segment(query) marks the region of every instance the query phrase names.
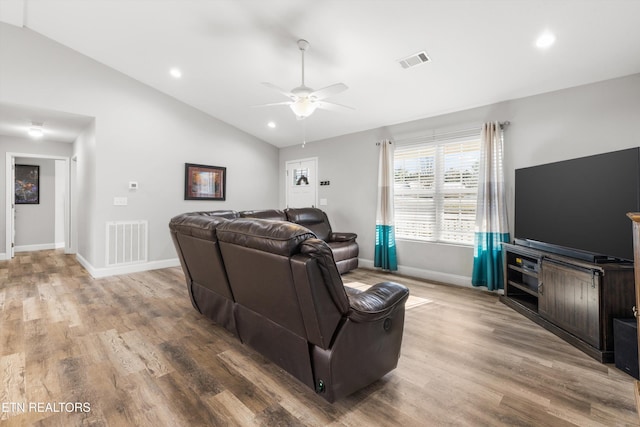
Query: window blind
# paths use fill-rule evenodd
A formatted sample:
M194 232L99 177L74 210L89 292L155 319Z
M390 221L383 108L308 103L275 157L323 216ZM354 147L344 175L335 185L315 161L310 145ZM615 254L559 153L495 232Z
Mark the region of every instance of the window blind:
M480 152L480 133L478 129L472 133L468 131L439 139L431 137L416 139L404 145L399 142L395 149L394 164L394 206L396 238L401 239L411 239L472 245L474 238Z

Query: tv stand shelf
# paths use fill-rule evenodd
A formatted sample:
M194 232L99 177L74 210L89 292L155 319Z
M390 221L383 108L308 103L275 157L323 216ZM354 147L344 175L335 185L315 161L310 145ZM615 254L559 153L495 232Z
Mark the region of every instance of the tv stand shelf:
M633 263L594 263L520 245L503 243L505 285L504 294L501 298L502 302L601 362L611 363L614 359L613 336L613 318L627 318L633 315L632 308L635 302L634 277Z

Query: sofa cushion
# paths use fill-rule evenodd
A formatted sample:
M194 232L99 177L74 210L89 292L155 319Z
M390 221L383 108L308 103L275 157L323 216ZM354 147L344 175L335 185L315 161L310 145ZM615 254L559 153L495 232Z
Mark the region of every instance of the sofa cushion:
M276 209L267 209L265 210L258 210L242 211L239 213L240 217L245 218L258 218L263 219L274 220L287 221L287 217L284 211Z
M299 225L284 221L278 221L249 218L240 218L220 225L217 230L218 240L237 245L285 256L290 256L295 253L299 252L300 243L307 239L315 236L307 229Z
M349 308L349 303L340 274L336 266L331 249L324 241L314 238L310 238L301 244L301 253L312 256L316 259L322 276L333 301L340 313L346 313Z
M172 231L197 238L216 241L216 228L221 224L230 221L222 217L202 215L199 213L188 213L176 216L170 220L169 226Z
M228 219L232 219L239 218L239 213L233 210L217 210L215 211L204 211L194 212L190 215L212 216L220 217Z
M332 233L331 227L329 221L325 212L316 208L290 208L285 210L288 220L294 223L299 224L311 230L320 240L328 241Z

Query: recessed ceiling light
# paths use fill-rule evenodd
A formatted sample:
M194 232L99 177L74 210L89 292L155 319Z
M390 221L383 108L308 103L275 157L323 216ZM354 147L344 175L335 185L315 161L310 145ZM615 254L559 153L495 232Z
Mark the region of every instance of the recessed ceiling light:
M170 75L175 78L178 79L182 77L182 73L180 69L175 67L170 70Z
M553 45L555 42L556 38L554 34L549 31L546 31L543 33L537 38L536 43L536 47L540 48L541 49L546 49Z
M267 123L267 125L268 127L273 129L277 126L275 122L271 121Z

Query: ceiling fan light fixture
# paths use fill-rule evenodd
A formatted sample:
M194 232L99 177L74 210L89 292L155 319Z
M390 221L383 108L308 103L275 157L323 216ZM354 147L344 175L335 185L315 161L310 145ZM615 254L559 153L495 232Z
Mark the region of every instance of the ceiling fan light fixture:
M305 97L298 100L290 105L291 109L298 118L298 119L302 119L306 118L312 114L315 110L317 108L317 104L313 102L308 98Z
M290 91L284 90L277 86L270 83L264 82L262 84L279 92L290 99L290 101L265 104L259 106L288 105L294 113L297 119L301 120L306 118L313 114L316 108L334 110L352 110L352 108L325 101L326 98L342 92L349 88L343 83L338 83L316 90L305 85L305 77L304 56L305 52L309 47L309 42L301 38L298 42L298 47L301 53L301 84Z

